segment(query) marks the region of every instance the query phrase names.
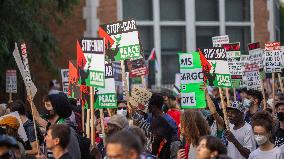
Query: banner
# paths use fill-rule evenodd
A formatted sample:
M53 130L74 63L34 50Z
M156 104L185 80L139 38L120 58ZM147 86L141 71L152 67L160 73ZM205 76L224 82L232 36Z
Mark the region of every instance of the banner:
M205 74L206 79L209 86L214 86L223 88L224 87L228 88L231 87L232 87L231 76L229 69L226 53L225 49L220 47L218 48L213 48L203 49L201 55L200 53L202 64L203 70Z
M281 72L281 59L280 61L281 55L281 51L280 42L270 42L265 44L265 56L264 60L265 64L264 68L266 73L279 72Z
M222 43L223 44L229 43L229 36L227 35L223 35L225 36L218 36L212 37L213 47L222 47Z
M69 72L68 83L69 81L68 88L68 96L74 98L79 99L81 98L80 87L78 84L78 74L76 61L72 61L74 60L70 61L69 62Z
M200 56L198 52L193 52L191 53L179 53L180 74L180 81L181 101L181 106L183 109L198 108L205 108L206 106L205 93L203 89L201 89L201 85L204 84L204 76L200 59Z
M17 81L16 70L6 70L6 93L17 93Z
M96 94L97 92L97 98L95 102L95 108L117 108L117 97L115 87L115 83L113 74L113 70L112 63L106 63L105 66L105 80L106 84L105 88L98 88Z
M129 72L129 77L131 78L140 77L148 74L149 72L147 66L146 66L144 58L138 58L140 59L131 60L127 60L127 64Z
M115 61L123 60L132 59L142 58L141 53L143 52L142 49L141 44L139 40L139 36L136 24L136 21L132 19L133 20L129 20L119 21L114 23L101 25L98 32L99 36L100 37L105 39L106 51L106 57L108 60Z
M69 74L69 69L61 69L62 84L63 92L66 94L68 94L68 86L69 82L68 84Z
M259 68L257 64L247 64L249 65L245 65L245 69L244 72L245 78L247 89L260 90L261 90L260 79L261 81L260 77Z
M101 38L83 38L77 41L77 63L78 67L79 77L78 83L81 85L94 86L92 87L103 88L105 87L105 78L104 80L105 69L104 60L105 62L104 47L104 40Z

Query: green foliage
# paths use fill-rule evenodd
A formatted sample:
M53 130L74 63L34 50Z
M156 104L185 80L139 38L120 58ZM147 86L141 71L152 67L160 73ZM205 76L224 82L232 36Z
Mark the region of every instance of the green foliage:
M16 65L13 58L12 54L11 54L14 48L14 42L20 42L25 41L27 45L28 49L26 50L33 56L29 56L30 60L40 60L49 70L47 71L52 71L52 62L50 57L52 53L58 53L59 51L55 37L52 34L49 29L50 21L55 20L59 25L63 17L68 16L71 12L73 6L79 3L79 0L0 0L0 61L1 65L0 70L1 74L5 72L6 68L8 68Z

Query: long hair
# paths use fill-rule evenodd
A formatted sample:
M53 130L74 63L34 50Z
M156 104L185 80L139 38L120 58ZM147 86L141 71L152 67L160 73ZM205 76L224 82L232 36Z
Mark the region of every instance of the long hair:
M210 128L207 122L203 117L201 113L197 110L194 110L190 109L191 110L187 110L182 114L181 119L181 128L182 132L185 137L186 140L191 142L193 146L197 146L200 138L201 137L206 135L210 135Z

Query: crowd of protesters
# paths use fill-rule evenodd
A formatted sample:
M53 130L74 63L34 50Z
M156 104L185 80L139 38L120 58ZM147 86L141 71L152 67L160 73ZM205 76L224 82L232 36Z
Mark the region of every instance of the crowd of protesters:
M76 99L69 98L61 91L60 84L54 79L50 84L50 90L47 96L43 97L43 105L46 113L39 113L38 109L40 106L34 105L31 99L23 101L17 100L7 104L0 104L0 159L7 159L91 159L189 159L284 159L284 94L277 93L274 101L270 95L265 94L267 101L263 101L263 94L257 90L248 90L244 88L236 91L238 100L234 101L234 96L221 100L218 88L205 88L207 108L203 109L180 109L180 95L174 95L170 90L152 91L151 97L142 110L131 105L127 107L127 101L119 100L117 109L111 110L104 110L104 117L100 116L99 111L95 110L95 135L95 144L92 145L90 139L86 137L82 127L82 107ZM226 111L224 112L221 102L226 105ZM262 104L267 102L267 108Z

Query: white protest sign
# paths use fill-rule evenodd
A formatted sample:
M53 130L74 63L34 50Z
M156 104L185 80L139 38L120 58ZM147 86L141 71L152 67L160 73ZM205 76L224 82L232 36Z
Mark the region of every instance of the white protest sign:
M244 81L246 81L247 90L248 89L260 90L261 89L260 80L261 80L260 77L259 68L257 64L247 64L249 65L245 65L245 68L244 73L245 77Z
M17 93L17 81L16 70L6 70L6 93Z
M224 44L229 43L229 36L227 35L223 35L225 36L218 36L212 37L213 47L221 47L223 43Z
M279 72L281 72L281 59L280 61L282 51L281 50L280 46L280 42L273 42L269 43L266 43L265 46L265 57L264 62L265 60L265 67L264 65L265 71L266 73Z
M245 64L250 64L250 55L241 55L240 60L242 66L247 65Z
M181 93L181 103L182 105L191 106L196 106L196 102L195 93L193 92L189 92L191 93Z
M180 69L180 83L183 84L194 83L198 83L203 82L204 75L202 69L203 68L195 68L197 69L186 70L182 69L181 71Z
M69 83L68 78L69 80L69 69L61 69L62 84L63 92L66 94L68 94L68 89Z

